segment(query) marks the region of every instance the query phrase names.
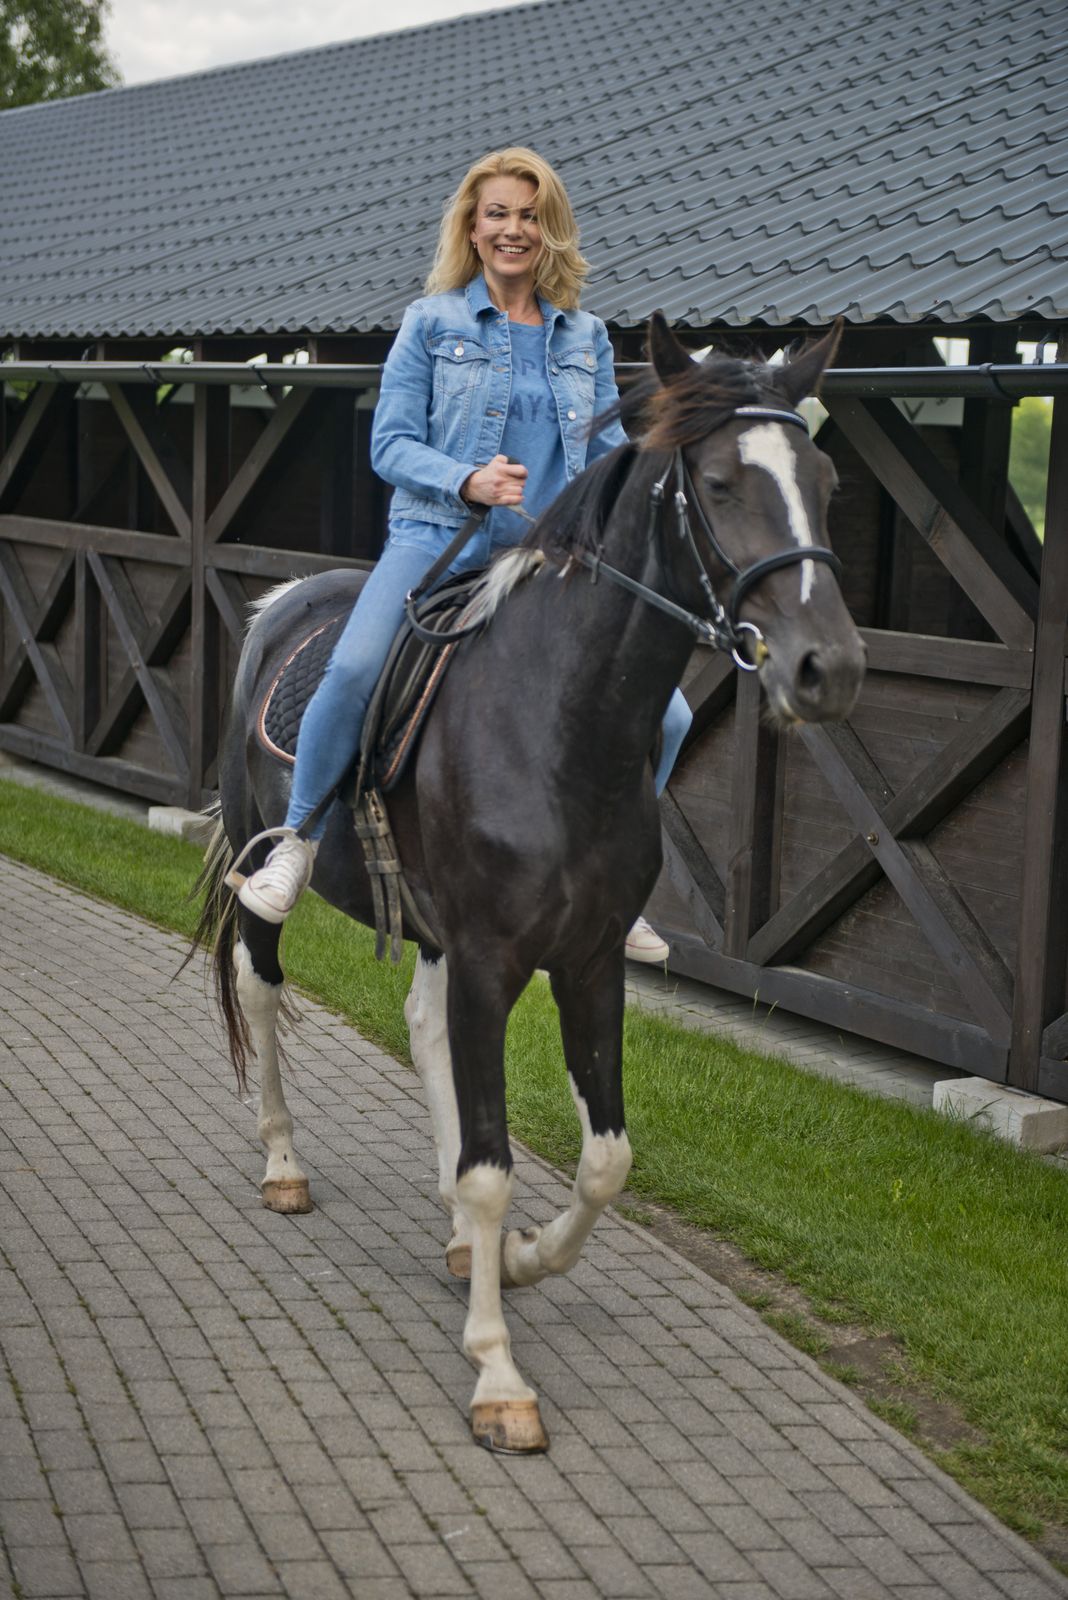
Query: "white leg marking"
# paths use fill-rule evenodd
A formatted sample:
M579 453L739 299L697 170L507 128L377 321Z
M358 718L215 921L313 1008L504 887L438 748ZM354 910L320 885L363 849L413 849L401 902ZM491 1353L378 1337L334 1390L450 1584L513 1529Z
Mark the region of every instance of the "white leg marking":
M405 1006L413 1062L423 1084L432 1123L438 1160L439 1195L453 1225L447 1253L450 1270L462 1277L470 1276L471 1229L458 1204L456 1174L460 1148L460 1132L447 1027L447 966L445 958L429 963L420 954Z
M787 436L787 425L780 423L764 423L748 428L741 434L738 453L743 462L761 467L773 477L785 500L791 532L799 545L812 547L814 543L811 527L801 496L796 474L796 455ZM809 601L815 572L815 562L802 561L801 596L802 603Z
M464 1332L464 1350L480 1369L472 1404L505 1401L533 1401L537 1396L522 1380L512 1360L509 1335L502 1313L500 1291L500 1228L511 1198L512 1175L495 1166L481 1165L464 1172L457 1185L459 1201L472 1227L472 1264L469 1309Z
M583 1246L602 1211L622 1190L633 1158L627 1133L596 1135L592 1131L586 1104L569 1078L583 1133L583 1146L569 1207L543 1229L513 1230L506 1237L503 1247L503 1266L507 1281L523 1286L538 1282L548 1274L567 1273L577 1263Z
M259 1075L260 1099L258 1133L269 1154L263 1184L308 1184L297 1160L292 1141L293 1125L282 1088L277 1045L277 1021L281 997L281 986L268 984L255 973L247 948L239 940L234 951L238 998L249 1027Z

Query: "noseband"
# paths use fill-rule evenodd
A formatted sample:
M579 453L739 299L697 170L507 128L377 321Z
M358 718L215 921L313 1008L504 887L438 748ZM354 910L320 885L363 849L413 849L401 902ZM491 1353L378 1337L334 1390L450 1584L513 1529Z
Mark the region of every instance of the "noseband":
M770 572L811 559L829 565L837 578L841 572L841 563L828 547L800 546L770 554L742 570L724 550L697 494L681 447L676 447L666 470L650 489L648 536L650 543L657 530L671 478L676 484L673 497L678 538L688 547L710 614L706 617L698 616L602 561L601 556L576 552L575 557L591 570L594 583L601 574L688 626L698 639L730 654L741 671L758 671L765 639L756 624L739 620L738 611L745 598ZM691 507L696 515L698 530L733 582L725 605L719 601L698 550L691 521ZM747 404L734 409L719 426L739 418L754 419L792 424L808 431L806 422L797 411ZM742 647L745 640L755 659L751 659Z

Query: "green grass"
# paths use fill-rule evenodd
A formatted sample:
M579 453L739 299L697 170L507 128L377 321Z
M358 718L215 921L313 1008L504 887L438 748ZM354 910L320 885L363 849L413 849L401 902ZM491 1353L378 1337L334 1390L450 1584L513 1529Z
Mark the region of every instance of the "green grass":
M1068 1176L1063 1172L956 1123L896 1102L876 1099L638 1012L627 1012L625 1048L628 1122L636 1159L628 1194L633 1213L646 1200L669 1206L685 1220L735 1242L754 1261L803 1289L820 1311L899 1340L909 1378L961 1411L982 1440L939 1454L939 1462L1008 1522L1036 1536L1040 1521L1068 1528L1068 1270ZM191 932L196 909L185 900L201 859L196 848L80 806L0 782L0 851L182 934ZM402 1004L412 970L410 957L398 971L373 961L371 935L308 895L288 928L286 966L294 982L352 1020L371 1040L407 1060ZM545 983L534 981L513 1014L508 1039L509 1108L512 1132L554 1163L568 1168L579 1156L579 1135L562 1068L554 1009ZM788 1337L802 1339L798 1328L772 1316Z

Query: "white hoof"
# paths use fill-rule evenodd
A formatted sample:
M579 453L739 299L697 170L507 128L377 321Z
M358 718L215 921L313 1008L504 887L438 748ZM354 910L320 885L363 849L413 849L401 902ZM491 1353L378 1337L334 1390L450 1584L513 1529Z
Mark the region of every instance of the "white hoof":
M472 1431L476 1442L493 1452L518 1455L546 1452L549 1447L549 1440L541 1418L537 1400L483 1401L471 1406Z
M532 1226L522 1230L511 1230L502 1238L501 1267L501 1283L504 1288L529 1286L544 1275L537 1257L536 1248L542 1231L539 1226Z
M472 1253L470 1244L450 1244L446 1251L446 1263L448 1272L454 1277L458 1279L469 1281L471 1276Z
M313 1210L308 1179L304 1177L265 1180L261 1185L262 1202L265 1207L281 1214L306 1214Z

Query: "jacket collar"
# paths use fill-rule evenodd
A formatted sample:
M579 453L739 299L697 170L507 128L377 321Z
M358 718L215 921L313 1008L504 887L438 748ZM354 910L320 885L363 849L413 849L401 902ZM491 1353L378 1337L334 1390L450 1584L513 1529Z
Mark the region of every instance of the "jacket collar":
M469 309L474 317L491 312L496 314L497 310L489 295L484 276L480 272L465 285L464 291ZM545 325L549 328L555 327L556 323L566 321L567 313L556 307L539 295L538 302Z

